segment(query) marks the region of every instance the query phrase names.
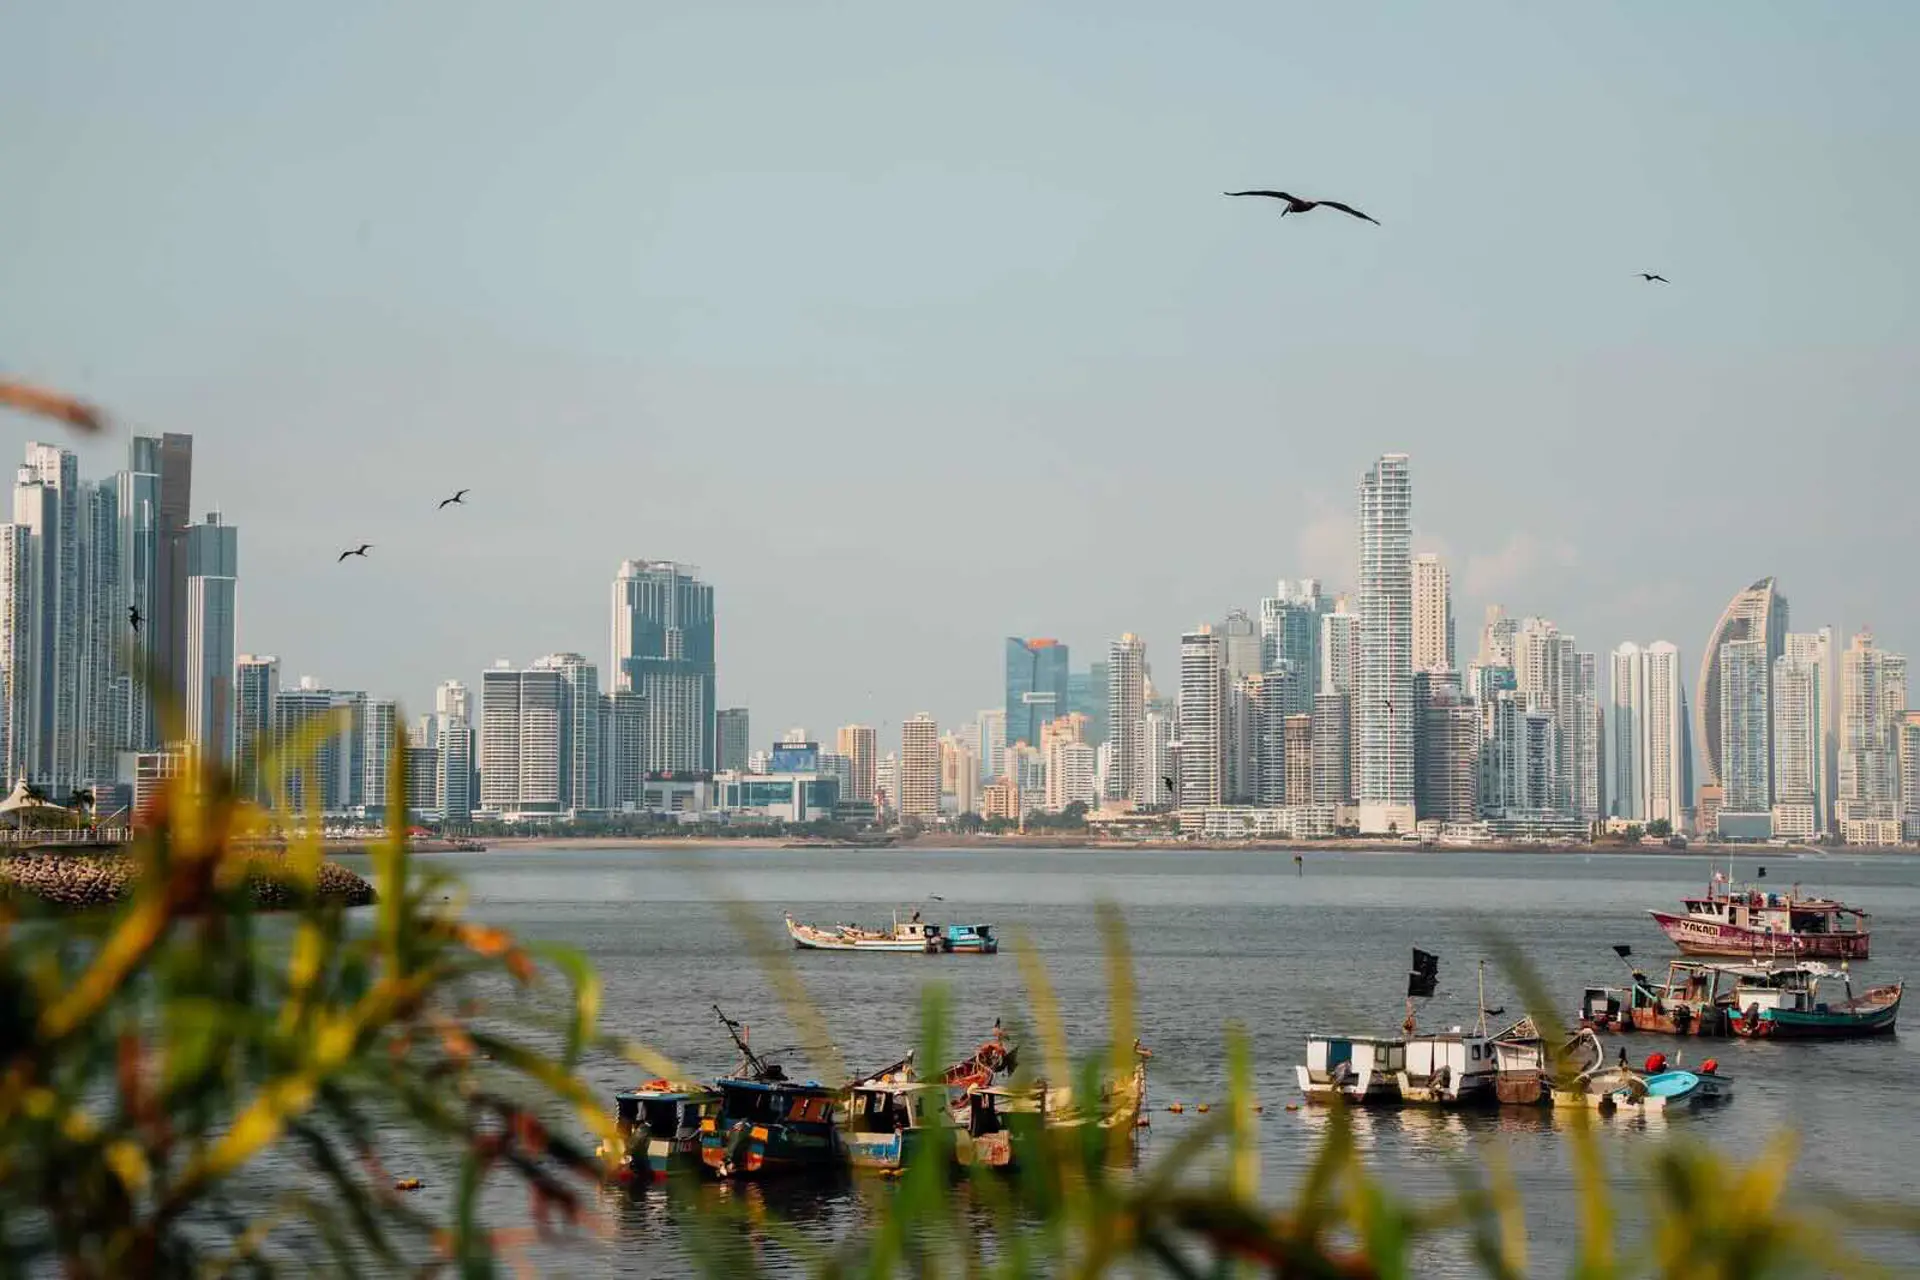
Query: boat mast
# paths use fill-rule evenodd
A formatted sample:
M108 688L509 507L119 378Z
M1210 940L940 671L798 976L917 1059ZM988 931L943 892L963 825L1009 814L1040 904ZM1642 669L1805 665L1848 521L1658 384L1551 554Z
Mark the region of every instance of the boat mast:
M1478 1008L1479 1012L1476 1033L1479 1038L1486 1038L1486 1014L1484 978L1485 962L1483 958L1478 964Z
M767 1079L769 1075L769 1065L753 1051L742 1034L740 1023L728 1018L715 1003L713 1009L741 1053L744 1061L755 1079Z

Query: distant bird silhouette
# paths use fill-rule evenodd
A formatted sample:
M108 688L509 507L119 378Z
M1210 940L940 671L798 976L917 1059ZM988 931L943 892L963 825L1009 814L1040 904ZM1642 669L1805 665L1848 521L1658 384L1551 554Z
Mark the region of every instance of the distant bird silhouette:
M1671 283L1665 277L1658 274L1641 272L1640 274L1644 281L1649 282Z
M336 563L342 562L346 559L353 556L365 557L367 552L374 544L362 544L356 549L346 550L340 553Z
M1282 218L1290 213L1304 213L1321 206L1334 208L1354 217L1379 225L1378 220L1349 205L1334 200L1307 200L1282 191L1268 190L1235 191L1222 193L1230 197L1255 196L1271 198L1285 201L1287 206L1281 213Z
M127 612L132 629L136 634L139 632L143 617L136 605L129 605Z
M1163 776L1163 784L1168 791L1177 792L1178 788L1174 780L1171 776Z
M0 405L38 416L56 420L85 434L98 434L106 425L106 416L93 405L61 392L12 379L0 378Z
M944 899L941 895L933 894L929 894L928 896L931 901L944 901Z
M444 509L446 506L456 504L465 505L463 499L465 494L471 490L464 488L457 491L452 497L442 500L438 505L438 509Z

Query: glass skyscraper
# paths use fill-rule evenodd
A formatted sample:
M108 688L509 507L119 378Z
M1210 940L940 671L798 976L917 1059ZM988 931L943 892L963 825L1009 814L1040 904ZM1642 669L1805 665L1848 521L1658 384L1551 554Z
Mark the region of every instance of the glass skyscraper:
M1021 740L1038 747L1041 727L1056 718L1068 714L1072 706L1068 646L1055 639L1008 637L1005 648L1005 741L1009 746Z
M698 579L695 567L663 561L624 560L613 585L612 664L614 690L639 692L646 700L646 750L648 772L711 773L717 764L714 589Z

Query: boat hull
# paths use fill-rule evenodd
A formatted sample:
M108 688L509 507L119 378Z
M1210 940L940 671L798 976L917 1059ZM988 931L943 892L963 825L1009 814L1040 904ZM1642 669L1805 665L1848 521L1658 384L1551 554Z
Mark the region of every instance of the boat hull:
M805 1169L837 1166L844 1156L830 1125L820 1132L818 1126L748 1124L740 1121L724 1131L717 1126L703 1129L700 1139L700 1157L708 1173L723 1180L763 1177Z
M1667 1035L1719 1038L1729 1035L1727 1011L1723 1008L1700 1009L1688 1004L1673 1004L1657 1008L1649 1006L1634 1007L1630 1012L1630 1026L1636 1031Z
M1901 999L1900 988L1871 990L1856 1003L1868 1007L1832 1010L1828 1012L1755 1008L1735 1018L1731 1027L1736 1036L1753 1039L1818 1039L1835 1040L1865 1038L1894 1033Z
M1810 934L1787 934L1659 911L1648 912L1683 954L1738 958L1777 956L1797 958L1863 960L1869 958L1870 934L1866 932Z
M1327 1104L1342 1100L1350 1105L1391 1105L1400 1102L1400 1091L1397 1081L1385 1073L1373 1073L1356 1077L1349 1083L1339 1084L1313 1081L1307 1067L1296 1064L1298 1086L1308 1103Z

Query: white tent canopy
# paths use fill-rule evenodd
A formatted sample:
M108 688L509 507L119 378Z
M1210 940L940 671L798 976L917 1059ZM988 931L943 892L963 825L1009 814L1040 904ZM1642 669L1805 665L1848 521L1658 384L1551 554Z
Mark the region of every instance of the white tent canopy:
M18 782L12 792L4 801L0 801L0 814L12 813L24 810L45 810L64 811L63 806L28 794L26 781L23 779Z

